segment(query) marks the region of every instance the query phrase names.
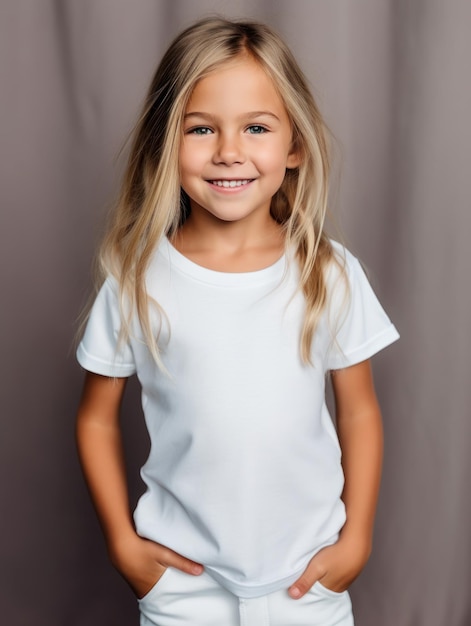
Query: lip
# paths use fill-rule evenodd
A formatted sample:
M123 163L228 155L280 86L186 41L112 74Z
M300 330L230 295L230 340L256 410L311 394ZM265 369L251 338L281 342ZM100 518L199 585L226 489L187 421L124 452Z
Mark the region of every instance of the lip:
M213 189L219 192L228 193L235 193L240 192L248 188L255 179L251 178L244 178L221 178L207 179L206 181L210 186Z

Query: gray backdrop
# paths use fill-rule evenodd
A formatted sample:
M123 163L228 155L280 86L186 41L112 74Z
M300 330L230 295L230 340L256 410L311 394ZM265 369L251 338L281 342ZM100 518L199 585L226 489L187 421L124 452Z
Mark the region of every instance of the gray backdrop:
M0 5L1 177L1 449L0 616L7 626L131 626L138 621L132 593L108 564L104 546L78 467L73 437L74 415L83 379L72 350L77 315L89 293L92 254L123 165L115 156L132 125L157 60L177 30L208 11L265 19L285 36L307 74L337 139L342 171L334 204L349 245L365 261L377 292L402 335L402 341L375 358L376 379L385 419L386 457L374 555L352 591L358 626L467 626L471 625L470 466L470 332L471 309L468 246L471 218L469 194L471 175L469 168L471 92L469 79L471 4L465 0L329 0L252 1L183 0L2 0ZM135 406L137 390L131 388L123 415L133 501L141 489L137 472L148 448L141 417Z

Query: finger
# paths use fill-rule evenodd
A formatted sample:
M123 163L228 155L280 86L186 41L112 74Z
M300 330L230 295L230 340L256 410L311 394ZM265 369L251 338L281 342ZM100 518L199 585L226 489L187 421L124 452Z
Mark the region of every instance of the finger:
M191 560L169 549L168 550L168 565L180 570L185 573L193 575L197 575L201 574L204 569L202 565Z
M321 577L321 573L317 569L316 565L312 563L306 569L300 577L289 587L288 592L290 596L294 599L298 599L304 596L311 588L317 580Z

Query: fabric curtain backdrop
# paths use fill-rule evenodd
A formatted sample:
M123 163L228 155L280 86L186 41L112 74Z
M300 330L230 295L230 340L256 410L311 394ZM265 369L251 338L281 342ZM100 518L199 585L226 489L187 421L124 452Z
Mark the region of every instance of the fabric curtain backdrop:
M463 0L289 0L206 1L200 0L3 0L0 7L1 127L1 260L2 284L1 465L0 604L3 623L13 626L112 626L137 624L137 610L131 593L108 563L104 543L79 470L73 437L74 417L83 376L74 359L73 341L77 315L88 297L92 254L123 166L115 157L133 123L156 63L173 36L192 20L210 12L265 20L284 35L306 72L337 140L342 172L334 204L349 246L365 263L379 296L403 336L400 342L373 360L385 420L386 456L373 557L352 590L357 626L469 626L471 622L471 507L469 494L471 422L470 347L471 294L467 248L471 224L469 163L471 94L469 79L471 4ZM134 385L127 397L123 418L133 503L141 490L137 470L148 448L141 415L133 407L138 394Z

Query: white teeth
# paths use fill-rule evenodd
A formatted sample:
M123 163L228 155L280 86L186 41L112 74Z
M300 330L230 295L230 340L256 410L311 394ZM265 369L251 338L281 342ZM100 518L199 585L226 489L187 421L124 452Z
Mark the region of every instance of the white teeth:
M242 180L214 180L210 182L215 185L221 187L228 188L239 187L248 184L250 181L250 179L246 179Z

